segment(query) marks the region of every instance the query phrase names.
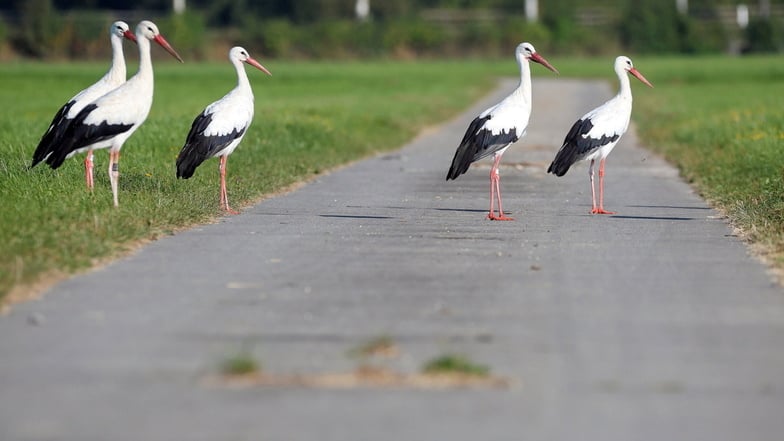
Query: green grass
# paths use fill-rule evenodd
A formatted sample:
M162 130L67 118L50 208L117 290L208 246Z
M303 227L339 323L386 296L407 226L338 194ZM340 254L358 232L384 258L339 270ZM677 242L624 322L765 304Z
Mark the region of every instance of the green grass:
M228 376L239 376L252 374L260 372L261 368L260 364L251 354L241 353L228 358L221 363L221 374Z
M230 64L187 64L161 63L156 68L155 102L146 123L125 143L120 164L120 209L113 209L107 173L108 151L96 152L95 194L85 191L82 157L71 158L55 172L43 164L28 171L33 150L56 110L75 93L95 81L107 68L102 64L23 64L0 65L0 101L11 104L0 109L0 191L3 209L0 218L0 299L15 286L25 287L51 272L72 273L126 250L141 239L155 238L186 226L211 220L219 215L217 160L205 162L190 180L176 180L174 162L194 117L209 103L221 97L237 83ZM238 208L276 190L343 163L397 147L427 126L447 119L491 88L497 74L515 74L514 60L500 63L470 62L391 63L382 61L367 63L293 63L265 62L273 77L248 69L256 98L255 119L242 144L228 162L228 192L233 207Z
M423 367L423 372L427 374L458 374L485 377L489 375L490 371L489 367L478 364L463 355L447 354L435 358L427 362Z

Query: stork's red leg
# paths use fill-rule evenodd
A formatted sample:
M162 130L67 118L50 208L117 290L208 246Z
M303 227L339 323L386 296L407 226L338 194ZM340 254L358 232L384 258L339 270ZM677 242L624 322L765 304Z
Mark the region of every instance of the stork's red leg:
M91 192L94 186L93 173L94 168L93 157L93 153L92 149L89 149L86 156L84 161L85 169L85 178L87 187Z
M491 182L491 200L490 211L488 215L489 219L493 220L510 221L515 219L505 216L503 212L500 188L500 174L498 169L502 155L496 154L494 158L494 162L492 167L490 176ZM494 201L494 196L497 197L498 205L498 215L496 216L493 209Z
M599 182L600 188L599 201L599 205L598 209L594 208L592 211L593 214L616 214L616 212L612 212L604 210L603 205L603 199L604 177L605 173L604 169L605 161L604 159L600 160L599 173Z
M496 189L496 193L498 200L498 209L499 215L492 220L510 221L514 220L514 218L506 216L503 211L502 205L502 201L500 189L500 176L495 182Z
M496 179L494 175L495 170L492 166L490 173L490 205L489 212L487 217L492 220L494 219L494 213L495 191L496 188L495 183Z
M226 184L225 178L226 172L226 167L227 157L228 156L224 155L220 157L220 162L219 166L220 172L220 205L223 210L230 214L238 214L240 213L232 209L229 205Z

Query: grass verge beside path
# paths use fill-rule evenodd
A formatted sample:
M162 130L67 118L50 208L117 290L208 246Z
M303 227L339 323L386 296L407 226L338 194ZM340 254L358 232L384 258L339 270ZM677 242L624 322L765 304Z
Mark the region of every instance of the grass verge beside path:
M120 164L120 209L113 209L107 173L108 152L96 151L95 190L92 195L85 190L82 157L73 157L55 172L43 164L28 171L33 150L57 109L74 94L100 77L107 67L102 64L24 64L0 66L0 101L10 104L0 110L0 244L0 299L16 286L22 292L47 275L73 273L130 248L135 243L215 218L219 214L217 159L204 163L190 180L176 180L174 162L194 117L209 103L220 98L236 84L235 73L228 63L206 65L161 63L156 68L155 100L147 121L125 144ZM248 69L256 98L255 119L242 144L228 162L229 196L233 206L240 207L291 184L348 161L400 146L424 127L447 119L491 89L498 74L515 74L517 68L513 60L504 62L350 63L264 63L274 74L270 77Z
M784 106L781 98L784 94L784 62L780 56L715 57L634 57L635 66L656 86L651 91L632 80L635 96L633 117L645 146L659 153L679 168L681 173L711 204L724 212L735 226L741 229L749 240L780 270L784 268ZM611 69L611 59L601 71L595 60L564 60L558 66L563 74L608 78L615 82Z
M780 57L749 57L743 58L657 60L652 66L658 80L655 92L636 102L638 112L636 121L646 145L659 152L679 167L682 175L694 185L708 201L728 215L731 220L780 271L784 266L784 106L781 98L784 94L784 63Z

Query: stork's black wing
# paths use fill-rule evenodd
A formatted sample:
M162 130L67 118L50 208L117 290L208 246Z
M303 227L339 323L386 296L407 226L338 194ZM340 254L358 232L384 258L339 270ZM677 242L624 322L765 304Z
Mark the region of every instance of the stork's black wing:
M135 124L111 123L107 121L102 121L99 125L85 123L85 119L98 107L96 104L90 104L83 108L68 126L59 143L53 148L51 153L46 159L46 163L54 169L58 168L62 164L69 154L77 150L111 138L127 131L132 128Z
M604 135L598 138L591 137L586 135L592 130L594 126L590 118L585 118L579 120L572 126L565 139L555 158L547 170L548 173L553 173L557 176L563 176L574 163L583 159L591 153L603 146L618 140L620 136L619 134L614 134L610 136Z
M177 177L187 179L193 175L196 169L202 162L216 154L227 147L230 143L243 135L246 128L234 129L230 132L225 134L205 135L204 133L212 121L214 114L207 114L206 110L193 120L192 126L186 140L185 144L181 150L176 161L177 173Z
M72 120L65 117L76 102L72 100L61 107L55 115L47 130L42 137L33 155L31 168L35 166L46 158L55 148L62 138Z
M454 179L467 171L471 163L490 155L518 140L520 135L517 132L516 128L511 128L507 130L501 130L500 133L495 134L484 125L493 118L491 113L483 117L478 117L473 120L469 126L456 152L446 178L447 180Z

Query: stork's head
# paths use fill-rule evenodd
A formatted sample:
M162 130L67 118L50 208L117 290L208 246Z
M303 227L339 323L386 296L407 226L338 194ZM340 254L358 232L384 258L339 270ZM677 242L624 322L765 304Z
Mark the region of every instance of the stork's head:
M136 38L134 34L130 30L129 25L123 21L115 21L110 27L110 35L115 35L121 38L126 38L136 43Z
M553 66L543 57L537 53L533 45L527 42L523 42L517 46L516 51L516 57L521 63L523 59L533 61L537 63L541 64L550 70L558 74L558 70Z
M181 62L183 62L182 58L177 53L160 33L157 27L152 21L144 20L137 25L135 34L136 34L137 39L144 38L157 43L173 56Z
M235 62L235 60L239 62L244 62L252 66L253 66L269 75L272 75L268 70L257 61L251 57L245 49L238 46L234 46L229 52L229 57L230 61Z
M653 87L651 83L636 69L634 67L632 61L629 57L623 56L618 56L615 61L615 68L616 72L620 73L625 71L639 79L642 82L650 87Z

